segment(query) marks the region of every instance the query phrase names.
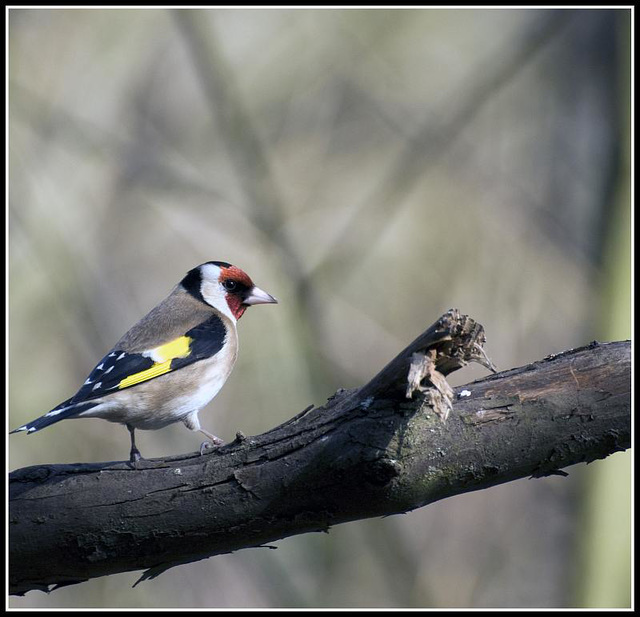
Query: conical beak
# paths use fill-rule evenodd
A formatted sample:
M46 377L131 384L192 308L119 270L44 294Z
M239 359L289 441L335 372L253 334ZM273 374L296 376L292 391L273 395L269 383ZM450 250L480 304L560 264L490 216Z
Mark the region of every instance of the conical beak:
M251 290L248 296L244 299L243 304L250 305L275 303L279 302L274 297L262 290L255 285Z

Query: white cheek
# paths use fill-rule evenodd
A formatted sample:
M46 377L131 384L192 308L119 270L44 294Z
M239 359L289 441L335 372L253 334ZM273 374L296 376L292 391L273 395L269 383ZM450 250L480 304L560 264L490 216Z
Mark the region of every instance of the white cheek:
M207 303L219 310L235 322L236 320L230 309L226 299L226 294L224 290L217 281L213 282L204 280L201 285L201 292L202 296Z

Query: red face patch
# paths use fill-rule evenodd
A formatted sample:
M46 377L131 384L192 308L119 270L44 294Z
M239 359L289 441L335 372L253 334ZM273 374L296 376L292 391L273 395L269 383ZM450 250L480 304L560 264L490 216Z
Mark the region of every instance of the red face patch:
M237 321L243 315L247 308L247 306L243 304L242 298L235 294L226 294L227 303L232 313Z
M228 291L226 295L227 304L237 321L243 315L247 308L243 303L246 292L255 286L249 276L242 270L235 266L221 268L220 281L223 285L225 281L235 281L238 285L237 292L232 291Z

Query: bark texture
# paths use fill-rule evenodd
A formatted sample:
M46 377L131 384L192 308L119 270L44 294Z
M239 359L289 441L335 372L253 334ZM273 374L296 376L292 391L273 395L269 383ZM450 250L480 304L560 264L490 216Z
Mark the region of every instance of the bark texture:
M10 593L20 595L32 589L46 590L117 572L146 569L140 580L155 577L169 567L311 531L325 531L337 523L404 512L446 497L528 476L541 477L578 462L589 462L630 447L630 342L595 343L452 389L441 377L472 360L493 368L481 347L485 337L481 325L452 309L412 343L361 389L339 390L323 407L308 409L263 435L244 437L204 455L198 453L140 462L135 469L127 462L34 466L10 473L9 541Z

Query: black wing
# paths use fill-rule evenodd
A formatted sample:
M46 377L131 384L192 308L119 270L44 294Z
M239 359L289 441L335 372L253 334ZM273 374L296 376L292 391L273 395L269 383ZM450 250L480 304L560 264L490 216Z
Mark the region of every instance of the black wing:
M183 335L168 341L163 344L139 353L129 353L116 349L107 354L93 370L81 388L67 403L77 403L97 398L116 391L128 388L182 368L202 359L209 358L219 352L224 343L227 332L224 324L219 316L214 315L207 320L189 330Z

